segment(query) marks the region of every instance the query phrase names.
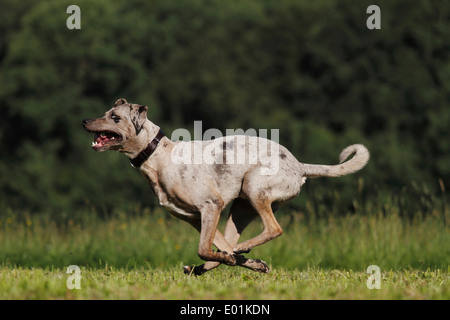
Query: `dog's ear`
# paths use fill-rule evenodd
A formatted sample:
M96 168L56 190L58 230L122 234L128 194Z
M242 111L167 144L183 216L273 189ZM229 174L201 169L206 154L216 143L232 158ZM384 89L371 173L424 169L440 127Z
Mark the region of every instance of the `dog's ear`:
M122 104L126 104L127 102L125 99L121 98L117 100L114 106L115 107L122 105Z
M130 118L134 126L136 131L136 135L138 135L142 129L142 128L144 124L147 119L147 113L148 107L144 105L133 105L129 108L131 108L131 114Z

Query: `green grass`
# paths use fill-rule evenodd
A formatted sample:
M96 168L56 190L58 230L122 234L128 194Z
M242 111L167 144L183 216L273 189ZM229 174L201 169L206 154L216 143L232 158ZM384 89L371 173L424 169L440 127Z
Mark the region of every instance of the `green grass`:
M448 284L450 257L450 240L447 216L438 213L407 219L401 217L394 208L381 213L323 217L309 216L299 213L277 215L284 230L284 235L254 250L246 256L265 260L272 268L271 274L259 274L243 268L222 266L200 277L187 276L182 273L182 265L203 263L197 256L198 233L186 223L171 217L161 209L128 216L123 212L117 212L107 218L84 214L67 218L57 222L45 215L32 215L10 211L0 217L0 299L450 299ZM69 290L66 286L67 277L66 270L69 265L78 265L81 269L81 290ZM365 272L369 265L379 265L382 277L381 289L368 290L366 283L370 275ZM243 240L260 232L261 226L257 223L244 233Z
M203 299L368 299L449 299L448 273L441 270L415 271L386 271L381 273L381 289L368 289L366 283L369 275L362 271L313 269L301 270L286 270L278 268L267 274L261 274L246 270L234 268L220 268L201 277L187 276L182 273L180 265L175 268L154 269L140 268L131 270L117 269L112 267L102 268L81 268L80 289L69 290L66 285L68 276L65 269L18 268L4 267L0 269L0 299Z

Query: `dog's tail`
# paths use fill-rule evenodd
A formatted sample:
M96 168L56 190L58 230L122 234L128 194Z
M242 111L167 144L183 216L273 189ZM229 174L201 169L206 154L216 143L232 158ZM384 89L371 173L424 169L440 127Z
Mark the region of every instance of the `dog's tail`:
M305 172L304 177L337 177L350 174L355 172L363 168L367 163L370 157L369 152L366 147L361 144L355 144L347 147L342 151L339 157L341 163L337 165L326 165L306 164L302 164L302 168ZM349 156L355 154L352 158L347 161L345 161Z

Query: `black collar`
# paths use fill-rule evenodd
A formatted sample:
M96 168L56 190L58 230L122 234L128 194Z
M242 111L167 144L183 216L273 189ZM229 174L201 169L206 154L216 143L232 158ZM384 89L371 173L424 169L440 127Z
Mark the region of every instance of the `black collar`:
M147 147L138 154L135 158L130 160L131 165L136 168L139 168L153 153L159 144L161 140L165 135L160 129L158 133L152 140L147 146Z

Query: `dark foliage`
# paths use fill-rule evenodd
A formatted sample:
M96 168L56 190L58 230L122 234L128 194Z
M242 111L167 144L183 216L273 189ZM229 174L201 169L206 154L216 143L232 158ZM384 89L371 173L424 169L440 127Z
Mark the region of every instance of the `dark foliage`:
M119 97L149 106L149 118L160 125L167 134L181 126L193 131L193 120L203 120L203 130L214 127L223 131L227 128L280 129L280 143L288 147L301 162L334 164L343 147L352 143L365 143L372 155L369 165L356 176L331 180L323 179L309 181L305 197L331 207L336 205L336 191L344 212L351 211L356 197L362 202L407 193L419 209L422 190L435 195L446 191L444 181L450 181L450 107L449 21L450 1L363 1L251 0L229 1L207 0L149 1L71 1L81 7L82 30L66 29L67 1L2 0L0 4L0 150L0 207L55 212L70 212L92 206L108 211L112 206L153 205L153 195L138 172L130 167L125 157L112 153L95 154L90 148L91 136L82 131L81 119L102 115ZM368 30L366 9L371 3L381 6L382 30ZM296 209L303 205L304 195L290 205Z

